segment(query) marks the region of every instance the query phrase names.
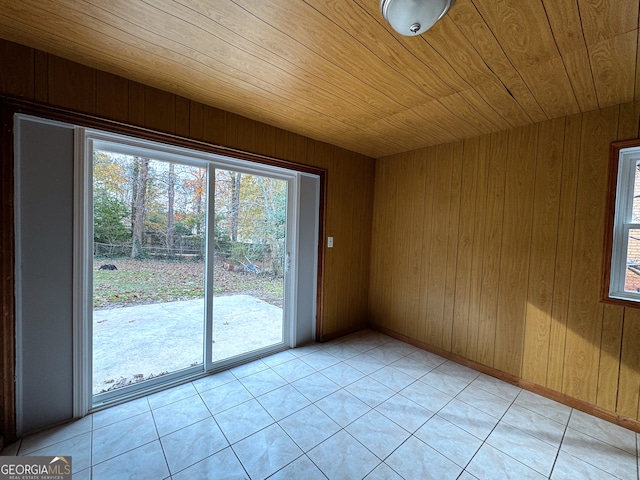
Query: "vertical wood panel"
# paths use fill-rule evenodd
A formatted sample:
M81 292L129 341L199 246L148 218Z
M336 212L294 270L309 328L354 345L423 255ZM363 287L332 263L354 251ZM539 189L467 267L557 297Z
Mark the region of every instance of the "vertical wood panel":
M608 144L616 138L618 109L613 107L584 114L583 120L575 222L574 243L566 343L564 366L563 392L573 397L593 403L596 401L597 377L600 352L598 348L601 335L603 308L599 302L600 284L593 278L600 278L602 262L603 234L606 184L606 174L608 163Z
M190 137L196 140L203 140L203 127L204 109L204 105L198 102L190 101L190 106L189 129Z
M450 193L449 224L449 239L447 245L447 267L445 287L445 296L442 323L442 338L441 345L447 349L451 349L452 341L452 330L449 326L453 324L454 306L457 264L457 257L459 248L459 223L458 221L460 212L463 164L463 146L462 141L451 145L452 171Z
M452 351L457 354L465 356L467 351L467 340L471 283L471 272L473 260L473 249L476 206L476 198L479 138L464 141L463 160L463 172L461 188L461 199L459 219L459 243L456 273L456 283L454 313L452 328Z
M145 126L148 128L168 133L175 133L176 115L176 110L175 95L150 87L146 87L145 98Z
M472 253L470 287L467 340L467 358L477 361L478 357L479 319L481 298L482 294L482 273L485 244L485 222L488 178L487 174L490 138L489 136L483 136L479 140L476 175L476 197L475 202L476 208L474 218L474 237Z
M129 82L129 123L139 126L144 126L145 122L145 101L146 89L144 85L136 82Z
M216 108L205 105L203 112L203 141L217 145L226 145L226 119L225 112Z
M96 105L96 71L90 68L50 54L48 58L48 76L47 80L48 92L48 102L69 109L91 114L95 113Z
M640 386L640 350L638 347L640 340L640 310L631 308L626 308L624 318L624 333L622 339L622 346L620 372L618 386L617 413L633 418L638 418L638 409Z
M436 152L434 148L420 150L420 156L425 166L425 175L419 188L423 191L424 199L424 205L421 218L418 216L422 230L421 257L422 261L419 291L420 326L418 334L420 338L435 345L439 345L439 334L442 324L439 314L431 311L429 302L432 296L438 294L434 290L434 278L436 274L432 263L436 260L431 254L432 249L431 244L433 240L432 227L436 186L438 180L436 176Z
M601 352L598 371L598 379L596 403L597 405L610 411L615 411L617 400L617 387L619 379L620 367L620 351L622 334L624 311L623 307L611 305L604 305L603 311L602 332L601 339L599 347Z
M582 127L582 115L575 115L566 118L563 156L558 231L556 250L555 276L551 316L549 356L546 385L551 388L561 392L564 370L564 356L572 265L573 243L575 227L575 210L579 168L580 142Z
M427 326L428 338L434 339L436 345L443 347L443 331L445 327L442 316L445 303L445 297L447 262L447 250L449 246L449 214L451 199L452 152L451 145L443 145L430 150L435 154L433 158L434 166L433 170L432 199L432 220L430 245L428 279L426 296L427 300Z
M506 175L506 164L508 152L508 136L506 132L491 135L489 149L489 163L486 210L485 243L485 250L483 256L483 268L482 285L478 323L478 361L486 365L493 365L497 311L502 240L505 183Z
M98 71L96 81L96 115L103 117L124 122L128 121L129 97L129 82L124 78L104 72Z
M546 379L554 281L554 275L560 196L562 165L562 154L564 143L564 118L540 123L537 153L537 165L535 179L534 205L527 303L526 307L525 336L523 358L522 377L541 385L545 383Z
M176 96L175 101L175 134L181 136L188 137L190 132L190 102L186 97Z
M0 91L10 95L20 96L32 99L35 93L34 78L34 50L28 47L17 44L0 39Z
M424 182L426 169L426 162L415 152L410 156L407 171L407 178L408 182L406 190L411 196L411 209L409 229L407 233L409 240L408 256L409 260L409 266L407 274L407 288L405 292L407 299L407 316L408 322L406 333L410 338L423 338L424 324L420 324L420 288L415 288L416 285L420 285L423 259L428 259L421 254L424 240L422 222L425 200Z
M49 55L36 49L34 57L34 72L35 76L34 83L34 99L37 101L47 103L49 91L48 86L48 80L49 76L48 73Z
M523 346L524 325L527 295L532 214L536 161L537 125L515 129L510 132L506 179L504 218L500 270L500 277L496 329L496 340L494 358L494 368L516 375L520 375Z

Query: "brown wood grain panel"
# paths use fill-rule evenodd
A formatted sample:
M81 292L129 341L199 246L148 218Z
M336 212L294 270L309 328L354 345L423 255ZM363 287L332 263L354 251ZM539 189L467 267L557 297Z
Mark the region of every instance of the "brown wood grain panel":
M599 106L604 107L634 100L635 80L635 70L637 54L638 36L639 31L635 30L594 44L589 45L589 55Z
M175 95L150 87L146 87L145 98L145 126L148 128L168 133L175 133L176 117L176 108Z
M563 55L563 61L577 101L581 111L587 111L592 110L598 107L598 102L588 53L585 46L567 53Z
M458 252L460 248L459 233L459 218L461 206L461 196L463 168L463 142L457 142L449 147L451 151L452 172L451 179L449 213L449 240L447 246L447 262L445 288L442 337L441 344L447 349L451 349L452 343L452 330L449 326L453 324L457 265Z
M431 255L433 236L434 204L436 200L436 165L437 165L435 148L431 148L422 149L416 153L425 166L425 173L420 186L424 193L424 202L420 224L422 228L421 258L421 274L419 286L419 295L420 327L418 333L418 338L422 338L427 342L438 345L439 339L438 333L442 327L441 317L435 312L430 312L429 303L434 287L433 282L434 270L431 264L434 260Z
M546 61L557 56L558 51L543 5L541 1L527 2L521 2L517 0L506 0L499 2L475 2L476 7L491 29L503 50L517 68L541 66Z
M129 82L129 123L140 126L144 126L145 122L145 115L146 101L145 99L147 90L144 85L136 82Z
M423 292L427 301L426 306L427 337L432 345L443 346L443 336L445 328L450 331L449 325L443 317L445 298L447 263L447 250L449 246L449 211L451 207L451 182L453 162L451 144L431 148L431 161L433 165L431 172L433 178L430 188L432 192L431 205L431 232L429 244L428 267L424 268L425 259L423 259L423 269L427 276L427 292Z
M550 23L555 41L562 56L569 79L581 111L586 111L594 109L598 106L586 45L584 38L578 3L572 0L542 0Z
M129 119L129 82L124 78L101 71L97 71L96 84L96 114L102 117L125 122Z
M48 102L66 108L86 113L95 113L96 107L96 70L70 61L56 56L50 55L48 62Z
M621 352L617 404L616 413L633 418L638 418L638 410L640 386L640 349L638 349L638 342L640 342L640 310L633 308L625 308Z
M294 161L298 158L304 158L307 153L307 138L284 130L278 130L276 133L276 157ZM238 119L239 135L241 131L246 139L243 144L253 147L253 142L255 138L255 132L253 127L253 123L241 117Z
M175 101L175 133L180 136L188 137L190 132L190 103L189 99L180 96L176 96Z
M616 138L617 131L618 109L613 107L584 114L583 119L576 205L572 271L571 276L569 307L564 365L563 393L592 403L596 402L597 382L597 375L600 353L597 347L600 343L602 325L603 307L599 302L600 290L600 283L594 279L600 279L602 264L603 235L608 161L609 143Z
M546 386L561 392L564 373L564 355L567 326L571 275L573 259L573 246L575 226L575 215L580 153L580 143L582 128L582 114L566 117L559 213L558 232L556 247L556 254L553 299L551 318L549 352Z
M529 116L515 99L508 91L489 67L486 62L472 46L449 16L445 16L430 33L426 38L429 43L470 85L512 125L518 125L532 121Z
M496 336L494 358L494 367L511 374L520 375L523 350L523 341L527 294L535 175L536 165L537 125L511 130L509 136L508 157L506 175L505 198L498 303L496 322Z
M476 209L474 217L474 239L473 244L470 277L470 284L467 341L467 358L477 361L479 348L478 344L480 323L480 307L482 291L483 260L486 246L485 241L486 208L488 180L489 153L490 137L484 136L479 138L476 175L476 197L475 201Z
M558 223L560 203L564 140L565 118L560 118L555 120L544 122L539 125L539 133L537 145L537 164L535 178L534 204L526 313L525 323L522 378L543 385L546 380L550 331L552 319L552 307L556 258L556 245L558 234Z
M482 273L482 280L478 322L478 362L487 365L493 365L497 311L502 240L506 164L508 155L508 132L500 132L490 136L488 174L486 209L485 215L486 219Z
M603 313L601 341L599 347L601 351L598 372L598 383L596 401L596 405L612 412L616 410L617 398L617 389L620 371L620 358L624 311L623 307L612 305L604 305Z
M189 131L189 137L198 140L203 140L203 127L204 109L204 105L198 102L190 101Z
M537 122L546 119L546 115L516 69L506 56L495 37L473 3L469 0L456 1L455 8L450 11L449 15L468 40L481 55L483 59L526 113L532 121Z
M635 139L640 136L640 102L636 101L620 105L618 127L617 140L621 141L626 140Z
M203 113L203 140L209 143L220 145L226 145L226 115L224 111L216 108L205 105Z
M459 238L456 279L454 314L452 328L452 352L466 357L467 349L471 287L471 272L473 260L474 229L475 225L478 167L478 158L479 138L464 141L463 147L463 172L461 188L461 196L459 222Z
M422 270L422 263L424 258L421 253L424 240L422 223L425 206L425 198L424 181L426 174L426 163L415 151L409 154L409 162L405 171L406 185L405 189L410 196L410 203L408 236L409 244L407 252L409 260L405 293L406 297L407 335L413 338L422 338L425 328L420 322L420 288L415 287L420 285Z
M578 4L580 11L583 33L588 45L600 42L628 32L638 28L638 16L639 4L638 0L631 0L619 2L610 2L598 0L578 0Z
M10 95L20 96L33 99L35 93L34 78L34 50L25 46L4 40L0 39L0 91Z
M47 103L49 91L48 84L48 69L49 55L37 49L34 53L34 100L41 102Z

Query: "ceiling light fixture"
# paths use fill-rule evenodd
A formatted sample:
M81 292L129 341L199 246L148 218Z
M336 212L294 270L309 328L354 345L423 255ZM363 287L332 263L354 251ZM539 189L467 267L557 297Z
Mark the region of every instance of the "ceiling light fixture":
M415 36L423 33L430 28L448 12L455 0L380 0L380 9L383 16L395 31L406 36Z

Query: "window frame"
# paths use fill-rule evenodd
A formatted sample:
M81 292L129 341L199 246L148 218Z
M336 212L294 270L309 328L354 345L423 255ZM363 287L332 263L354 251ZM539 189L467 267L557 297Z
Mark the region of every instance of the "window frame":
M635 179L634 169L640 164L640 139L614 142L610 145L610 154L604 249L602 292L602 301L625 306L640 306L640 292L624 291L627 266L628 240L629 232L634 229L640 231L640 223L632 223L633 198Z

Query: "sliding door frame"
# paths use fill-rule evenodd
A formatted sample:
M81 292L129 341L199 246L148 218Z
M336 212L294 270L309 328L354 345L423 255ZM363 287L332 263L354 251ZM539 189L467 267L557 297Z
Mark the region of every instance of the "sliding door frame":
M318 268L316 282L316 338L321 338L322 322L324 256L323 241L325 228L327 169L250 152L144 128L98 117L8 96L0 96L0 120L2 127L0 134L0 232L0 247L2 254L0 261L2 310L0 329L2 336L0 343L0 369L3 379L0 392L0 441L6 445L16 439L16 347L15 343L16 323L15 299L16 289L15 266L14 197L15 193L13 132L13 117L18 113L133 137L155 141L194 150L252 162L258 165L269 165L319 176L320 187L317 262Z

